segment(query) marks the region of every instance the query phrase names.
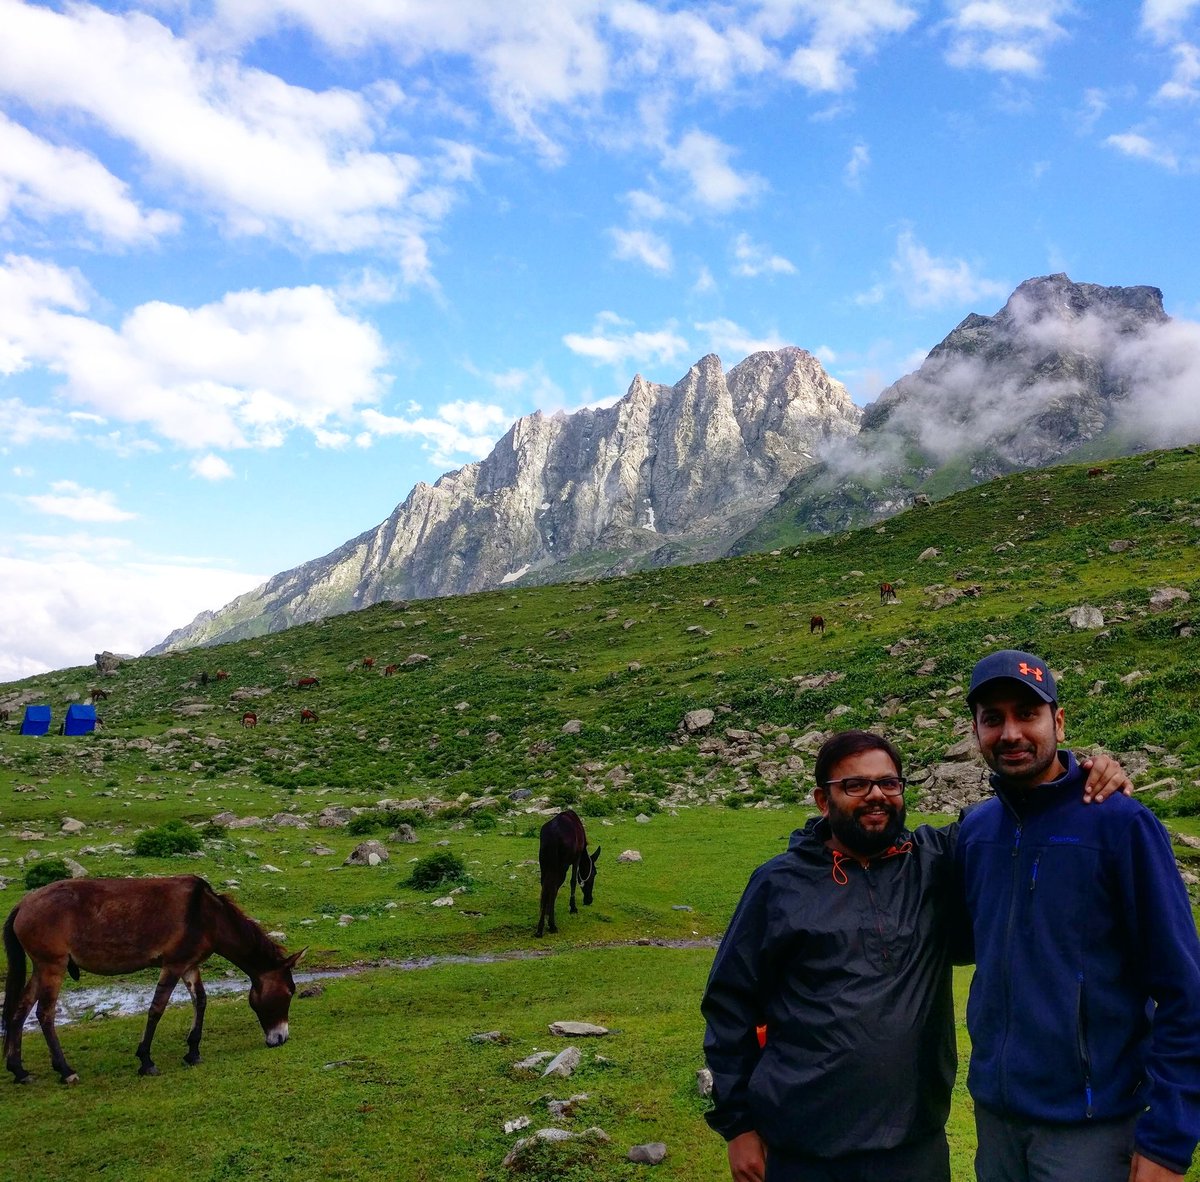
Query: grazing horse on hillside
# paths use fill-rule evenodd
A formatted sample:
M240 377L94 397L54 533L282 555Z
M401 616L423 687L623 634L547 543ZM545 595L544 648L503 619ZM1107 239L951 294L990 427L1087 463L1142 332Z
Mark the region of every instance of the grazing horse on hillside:
M880 599L881 605L888 602L897 600L897 594L894 585L889 582L883 582L880 587Z
M256 727L257 723L257 713L248 711L243 714L241 721L242 726L246 728Z
M539 858L541 882L539 919L535 935L541 938L548 918L550 933L557 933L554 910L556 897L570 869L570 914L576 914L575 890L577 881L581 885L584 906L592 904L596 866L601 851L599 845L594 854L588 855L586 833L582 822L574 811L566 809L545 823L540 830Z
M373 669L377 659L373 657L366 657L362 659L362 667L366 669Z
M1088 469L1086 474L1088 478L1101 476L1105 473L1103 467L1092 467Z
M390 676L396 673L400 666L397 664L390 664L384 667L383 674L385 676Z
M230 677L230 673L223 670L217 670L214 676L215 680L219 681L229 679Z
M199 684L202 686L206 686L209 681L209 675L207 671L202 671L199 676Z
M810 635L817 632L824 633L825 629L825 622L823 616L815 615L810 618Z
M90 700L94 703L100 700L107 700L109 697L109 693L101 688L92 688L89 694Z
M316 712L308 708L303 708L300 713L300 722L318 722L318 717Z
M310 688L319 686L319 679L311 676L299 678L296 683L296 688L301 689Z
M198 1064L206 999L199 968L213 952L232 962L250 977L249 1003L259 1019L268 1047L279 1046L288 1039L288 1012L295 987L292 971L305 950L289 955L227 897L216 893L205 880L195 876L153 878L65 879L29 892L10 913L2 931L8 962L3 1018L6 1066L18 1084L32 1080L22 1063L22 1027L34 1003L54 1068L64 1083L78 1083L79 1077L64 1056L54 1025L57 998L66 972L78 981L81 970L104 975L125 974L151 966L162 968L138 1050L139 1075L158 1075L150 1050L154 1032L176 984L183 979L193 999L194 1016L184 1063ZM33 974L26 983L26 954L33 961Z

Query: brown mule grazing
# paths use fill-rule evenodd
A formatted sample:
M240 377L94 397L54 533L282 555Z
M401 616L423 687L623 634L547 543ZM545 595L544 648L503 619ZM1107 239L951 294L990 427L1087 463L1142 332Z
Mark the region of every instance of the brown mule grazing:
M22 1063L22 1029L34 1002L54 1067L64 1083L77 1083L79 1078L64 1056L54 1025L57 998L66 972L78 981L81 970L104 975L125 974L152 966L162 968L138 1049L141 1076L159 1074L149 1054L154 1032L175 986L182 979L190 992L195 1012L184 1063L198 1064L206 999L199 968L213 952L232 962L250 977L249 1004L259 1018L268 1047L281 1046L288 1038L288 1012L295 989L292 970L305 950L289 955L227 897L216 893L205 880L195 876L59 880L28 893L10 913L2 931L8 962L3 1017L5 1064L18 1084L32 1080ZM33 962L33 974L26 982L26 954Z
M823 635L825 630L825 621L822 615L813 615L810 620L810 635L818 632Z
M303 708L300 713L299 719L300 723L309 722L317 723L318 719L316 712L308 708Z
M891 601L897 601L897 593L894 585L889 582L885 582L880 585L880 601L881 605Z
M556 897L570 869L570 914L577 914L575 895L577 881L581 885L584 905L592 905L597 860L602 852L599 846L594 854L588 855L586 833L582 822L574 810L566 809L545 823L540 830L539 858L541 881L539 920L535 935L542 938L547 918L551 934L557 933L554 911Z
M247 711L242 715L241 723L244 728L254 728L257 724L257 714L252 711Z
M302 689L318 687L320 683L318 678L311 676L299 678L296 683L296 688Z

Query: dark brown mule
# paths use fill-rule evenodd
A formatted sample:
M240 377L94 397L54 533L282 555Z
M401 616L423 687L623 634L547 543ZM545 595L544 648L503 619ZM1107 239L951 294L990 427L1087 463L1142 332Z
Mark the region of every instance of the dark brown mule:
M889 582L885 582L880 585L880 599L881 605L889 601L896 601L897 595L894 585Z
M299 678L296 684L296 688L301 689L310 688L319 686L319 679L315 677L310 676Z
M567 809L545 823L540 830L539 860L541 875L540 910L536 936L541 938L548 918L550 933L557 933L554 911L556 897L570 869L570 914L577 914L575 896L577 880L581 887L584 905L592 905L596 866L601 850L598 846L594 854L588 855L586 833L582 822L574 811Z
M825 629L825 622L823 616L815 615L810 618L810 635L817 632L823 634Z
M52 1063L65 1083L77 1083L79 1078L64 1056L54 1025L57 999L65 972L78 981L81 969L103 975L125 974L151 966L162 967L141 1043L137 1047L141 1075L159 1074L149 1052L155 1029L176 984L183 979L193 1000L194 1016L184 1063L198 1064L206 997L199 969L213 952L232 962L250 977L249 1003L262 1025L268 1046L279 1046L288 1039L288 1011L295 988L292 971L304 951L289 955L227 897L216 894L206 881L196 876L173 877L60 880L28 893L10 913L2 931L8 962L3 1018L6 1065L17 1083L30 1082L21 1055L23 1025L36 1000L39 1022L50 1050ZM33 974L26 983L26 953L33 961Z
M242 727L251 728L257 726L257 713L248 711L243 714L241 721Z

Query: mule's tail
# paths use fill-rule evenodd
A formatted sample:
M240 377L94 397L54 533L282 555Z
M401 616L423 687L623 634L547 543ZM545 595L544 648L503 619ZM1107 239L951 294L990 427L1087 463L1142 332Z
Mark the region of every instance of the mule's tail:
M19 907L15 907L10 913L3 927L3 938L7 959L7 971L4 1000L2 1029L6 1044L25 985L27 968L25 951L15 933L15 920Z

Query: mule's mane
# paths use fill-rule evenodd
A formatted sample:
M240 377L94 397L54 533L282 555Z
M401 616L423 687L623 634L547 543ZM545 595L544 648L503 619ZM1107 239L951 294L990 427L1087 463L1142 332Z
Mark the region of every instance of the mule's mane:
M285 961L288 955L285 949L268 935L258 923L248 916L230 896L213 892L213 896L219 905L232 929L235 938L253 960L269 967L277 967Z

